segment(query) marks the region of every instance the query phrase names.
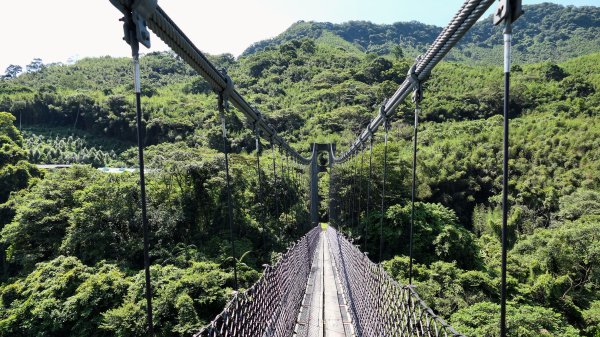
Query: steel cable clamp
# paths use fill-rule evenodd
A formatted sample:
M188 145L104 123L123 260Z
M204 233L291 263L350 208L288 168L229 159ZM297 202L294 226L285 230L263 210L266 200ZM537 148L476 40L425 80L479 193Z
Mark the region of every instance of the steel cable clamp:
M226 84L222 91L218 91L219 96L220 100L219 104L222 104L224 109L229 112L229 99L234 90L234 85L232 80L227 73L227 70L224 68L220 71L226 82Z
M388 101L387 97L382 103L379 109L379 113L382 117L384 124L384 128L386 132L389 130L389 118L385 111L385 105L386 105Z
M418 64L422 57L420 54L416 59L415 62L411 67L407 75L407 76L412 84L413 82L415 86L412 97L413 102L420 102L423 97L423 93L422 82L425 80L421 80L420 81L419 76L416 72L417 63Z

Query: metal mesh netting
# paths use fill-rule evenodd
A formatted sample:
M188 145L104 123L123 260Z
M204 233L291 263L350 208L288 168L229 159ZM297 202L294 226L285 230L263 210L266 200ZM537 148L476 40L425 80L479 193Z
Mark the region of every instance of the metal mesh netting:
M268 266L259 280L250 288L243 292L237 293L220 314L207 326L193 337L209 337L226 336L255 337L260 336L287 337L292 336L305 290L315 249L318 242L320 227L316 227L310 231L287 250L274 266Z
M390 277L381 266L370 261L367 256L333 228L329 227L327 231L332 256L333 255L348 302L354 328L358 336L372 337L391 336L464 336L458 333L442 319L436 315L419 297L411 287L401 285Z

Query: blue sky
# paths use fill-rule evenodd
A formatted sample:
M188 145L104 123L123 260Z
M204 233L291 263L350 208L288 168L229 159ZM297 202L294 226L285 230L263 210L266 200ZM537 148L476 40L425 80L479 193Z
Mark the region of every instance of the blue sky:
M246 0L211 1L192 0L158 0L159 4L201 50L214 54L227 52L237 55L253 42L275 36L298 20L328 21L337 23L353 20L365 20L377 23L389 23L414 20L440 26L446 25L461 5L463 0ZM87 56L129 56L129 48L122 39L121 23L117 21L121 15L107 0L41 0L15 1L1 0L0 11L4 15L0 21L0 75L9 64L19 64L23 67L36 57L42 58L45 63L60 62ZM599 0L564 0L552 2L568 5L599 5ZM168 49L153 35L152 40L153 46L150 51ZM540 3L544 1L523 0L524 4Z

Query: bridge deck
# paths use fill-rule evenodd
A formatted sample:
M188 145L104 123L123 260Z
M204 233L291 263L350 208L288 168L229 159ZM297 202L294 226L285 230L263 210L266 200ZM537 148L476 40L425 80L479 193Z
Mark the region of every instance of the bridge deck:
M334 261L330 254L329 243L325 232L321 232L312 265L311 272L307 286L301 311L299 315L295 336L300 337L308 336L313 337L354 337L353 331L342 288Z

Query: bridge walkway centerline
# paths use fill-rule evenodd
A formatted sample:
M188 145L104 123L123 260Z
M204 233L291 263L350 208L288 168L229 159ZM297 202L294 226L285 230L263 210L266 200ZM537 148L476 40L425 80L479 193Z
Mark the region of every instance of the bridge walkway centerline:
M324 229L319 235L319 240L315 253L302 305L295 330L294 337L355 337L345 295L339 278L340 276L333 257L331 256L330 243Z

